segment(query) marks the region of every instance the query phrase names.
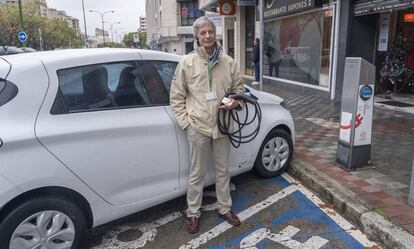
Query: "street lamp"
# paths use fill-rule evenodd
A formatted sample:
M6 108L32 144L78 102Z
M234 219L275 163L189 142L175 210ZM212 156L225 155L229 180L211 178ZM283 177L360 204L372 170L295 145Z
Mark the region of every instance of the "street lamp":
M104 15L107 13L112 13L116 12L112 10L110 11L106 11L102 13L102 12L95 10L90 10L88 11L92 13L93 12L94 12L98 13L101 17L102 25L102 30L103 42L103 46L105 46L105 38L104 23Z
M83 17L84 21L85 35L85 46L88 47L88 40L87 42L88 38L87 29L86 20L85 11L84 4L84 0L82 0L82 5Z
M22 10L22 5L21 0L18 0L19 15L20 23L20 32L24 31L23 15ZM25 47L25 41L23 44L23 47Z
M113 23L105 22L111 26L111 34L112 44L114 42L113 37L113 25L116 24L120 24L120 22L115 22Z

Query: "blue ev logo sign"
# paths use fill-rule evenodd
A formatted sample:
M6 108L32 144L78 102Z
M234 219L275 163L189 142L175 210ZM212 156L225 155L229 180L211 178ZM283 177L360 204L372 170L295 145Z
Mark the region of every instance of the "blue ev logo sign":
M372 96L373 95L373 91L372 87L368 85L363 85L365 86L361 87L360 92L359 94L361 99L365 101L369 100Z

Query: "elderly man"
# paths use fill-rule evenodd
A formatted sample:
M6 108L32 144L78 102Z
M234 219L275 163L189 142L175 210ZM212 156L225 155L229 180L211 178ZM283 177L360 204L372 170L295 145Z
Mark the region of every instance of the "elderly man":
M216 187L219 215L229 223L235 226L240 225L240 220L231 209L232 203L229 186L230 177L229 168L230 141L219 132L217 124L217 114L220 108L229 109L240 108L238 101L231 98L227 101L221 101L226 93L239 93L244 91L244 85L241 79L237 63L230 57L223 53L223 49L216 41L216 28L214 23L208 18L204 16L196 20L193 25L193 29L196 39L193 52L183 57L176 69L175 76L172 82L170 98L171 107L179 124L186 132L190 147L190 155L191 163L188 181L187 202L188 206L186 227L191 234L199 231L199 221L204 183L204 176L210 157L214 163L216 178Z

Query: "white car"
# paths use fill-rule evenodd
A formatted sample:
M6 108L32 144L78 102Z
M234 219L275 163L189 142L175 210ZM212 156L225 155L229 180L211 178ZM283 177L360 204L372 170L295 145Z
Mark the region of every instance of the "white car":
M189 164L189 149L184 132L178 125L169 105L169 89L175 68L181 57L173 54L143 50L119 49L78 49L0 56L0 248L20 249L33 248L78 248L86 229L120 218L185 194ZM289 164L293 151L294 124L290 112L280 105L282 99L274 95L250 90L258 99L263 112L260 132L254 140L232 151L230 170L232 176L254 169L261 175L267 177L279 175ZM211 166L206 176L206 185L214 184L214 172Z

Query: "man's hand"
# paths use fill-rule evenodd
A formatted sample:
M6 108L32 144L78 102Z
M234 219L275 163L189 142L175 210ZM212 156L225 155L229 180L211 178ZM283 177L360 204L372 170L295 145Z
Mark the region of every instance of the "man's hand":
M239 106L238 101L230 97L228 101L219 106L220 109L225 109L229 110L237 108Z

